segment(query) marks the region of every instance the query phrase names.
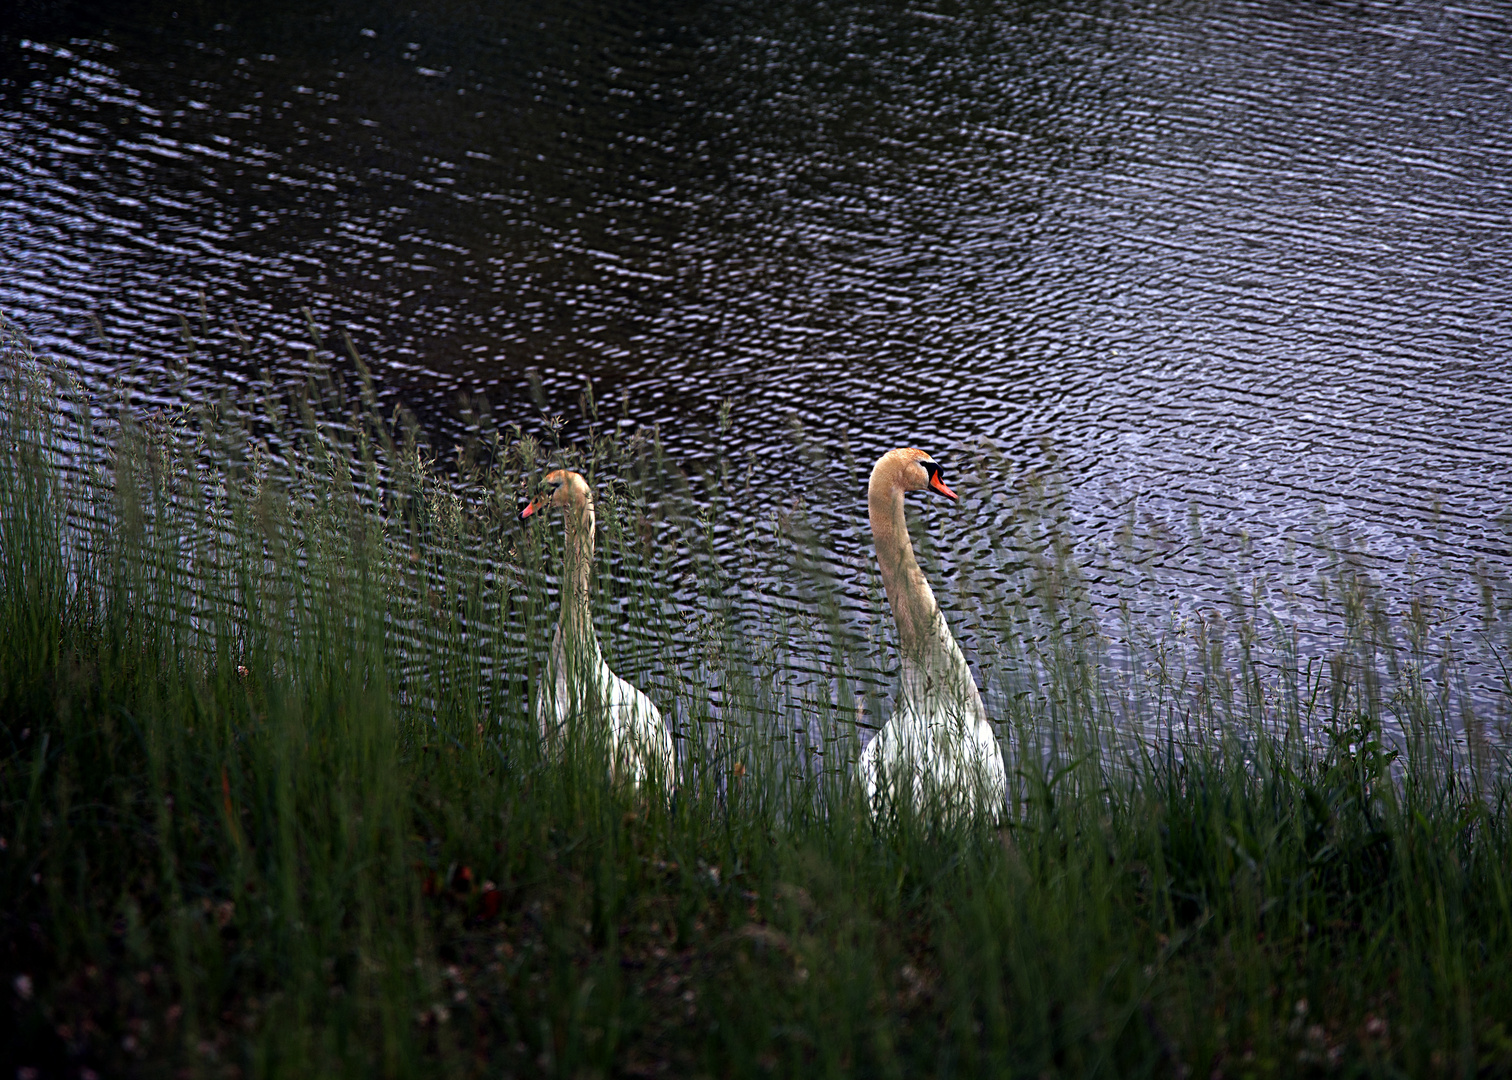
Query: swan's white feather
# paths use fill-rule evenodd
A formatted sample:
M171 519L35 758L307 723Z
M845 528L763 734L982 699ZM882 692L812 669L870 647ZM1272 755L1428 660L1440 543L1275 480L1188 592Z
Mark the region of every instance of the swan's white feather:
M966 661L942 617L936 610L935 648L924 665L905 658L899 699L888 722L863 749L857 770L873 812L907 801L920 810L942 813L947 819L984 813L996 817L1003 812L1007 785L1002 753Z
M537 701L537 723L548 746L559 746L575 713L603 721L614 776L640 786L655 774L665 783L672 782L675 760L674 750L661 713L645 694L617 675L603 661L596 639L584 644L581 656L568 657L561 628L558 624L551 649L548 673Z

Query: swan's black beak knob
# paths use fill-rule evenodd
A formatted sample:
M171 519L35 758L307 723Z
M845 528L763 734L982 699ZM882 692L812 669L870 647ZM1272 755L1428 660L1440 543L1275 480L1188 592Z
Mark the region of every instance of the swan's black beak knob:
M543 495L532 500L519 512L519 520L523 521L527 519L547 505L549 498Z

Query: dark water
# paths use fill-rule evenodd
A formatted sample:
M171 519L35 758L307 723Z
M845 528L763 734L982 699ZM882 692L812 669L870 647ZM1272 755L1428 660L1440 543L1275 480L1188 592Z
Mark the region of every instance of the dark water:
M1012 476L1053 463L1069 481L1068 503L1095 589L1112 585L1120 529L1148 537L1140 596L1151 611L1212 601L1236 574L1269 574L1304 617L1326 624L1309 544L1326 521L1395 596L1417 588L1453 607L1475 608L1478 575L1512 576L1512 7L1489 3L1101 3L1085 0L986 5L537 3L266 3L232 16L187 3L21 4L0 29L0 312L94 379L181 353L179 313L253 339L247 361L191 370L204 386L305 366L307 305L320 327L348 326L391 398L411 405L445 445L459 394L486 393L502 417L540 427L528 373L538 371L547 411L574 418L585 379L612 413L659 426L673 452L694 463L720 450L753 466L752 515L789 501L808 481L793 464L793 424L822 458L860 460L852 497L814 509L833 528L843 589L860 596L866 464L891 445L922 445L946 461L970 500L1007 500ZM970 449L989 439L1004 465L962 477ZM716 434L717 409L731 400L730 433Z

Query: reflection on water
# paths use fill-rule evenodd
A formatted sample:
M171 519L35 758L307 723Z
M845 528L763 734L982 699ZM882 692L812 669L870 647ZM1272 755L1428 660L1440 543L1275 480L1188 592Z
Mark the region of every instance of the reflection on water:
M503 417L540 427L529 373L538 372L544 410L575 424L584 379L624 422L657 423L669 448L693 465L721 449L749 470L753 519L803 493L792 425L816 460L848 481L830 503L809 502L852 604L862 603L865 465L890 445L921 444L949 463L974 503L1010 500L1012 476L1053 463L1070 479L1066 502L1097 592L1136 561L1150 611L1217 601L1234 575L1268 575L1275 600L1326 626L1309 545L1325 520L1356 539L1387 588L1471 604L1476 573L1512 575L1512 228L1512 20L1487 3L1126 5L1080 0L1010 4L549 4L269 3L224 22L147 0L136 5L17 9L0 45L0 311L96 380L184 353L183 329L234 338L233 364L188 363L207 389L267 369L290 379L310 364L308 306L318 328L349 327L391 399L414 407L443 447L455 436L457 395L485 393ZM932 507L938 560L970 544ZM969 470L983 439L1007 464ZM1131 556L1118 547L1128 532L1146 538ZM727 434L715 422L723 400L733 401Z

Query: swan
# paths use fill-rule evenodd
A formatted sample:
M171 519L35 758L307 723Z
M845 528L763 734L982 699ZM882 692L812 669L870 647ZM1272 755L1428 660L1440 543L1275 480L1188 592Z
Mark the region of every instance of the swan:
M638 787L654 774L664 783L672 783L675 756L671 740L659 709L640 691L612 672L603 659L591 617L589 596L594 548L595 518L592 492L580 473L561 469L549 472L543 480L556 487L532 500L519 514L522 521L549 507L563 509L565 521L565 566L561 599L561 614L553 636L546 679L538 694L536 716L544 744L557 750L572 718L592 718L606 722L612 774Z
M915 806L929 809L950 819L982 813L998 818L1006 807L1007 785L1002 754L973 677L915 557L904 515L904 493L931 489L953 500L959 498L944 482L940 466L923 450L899 447L883 455L872 469L868 487L869 516L883 584L897 625L901 657L902 683L894 714L862 751L857 770L874 816L890 803L911 797Z

